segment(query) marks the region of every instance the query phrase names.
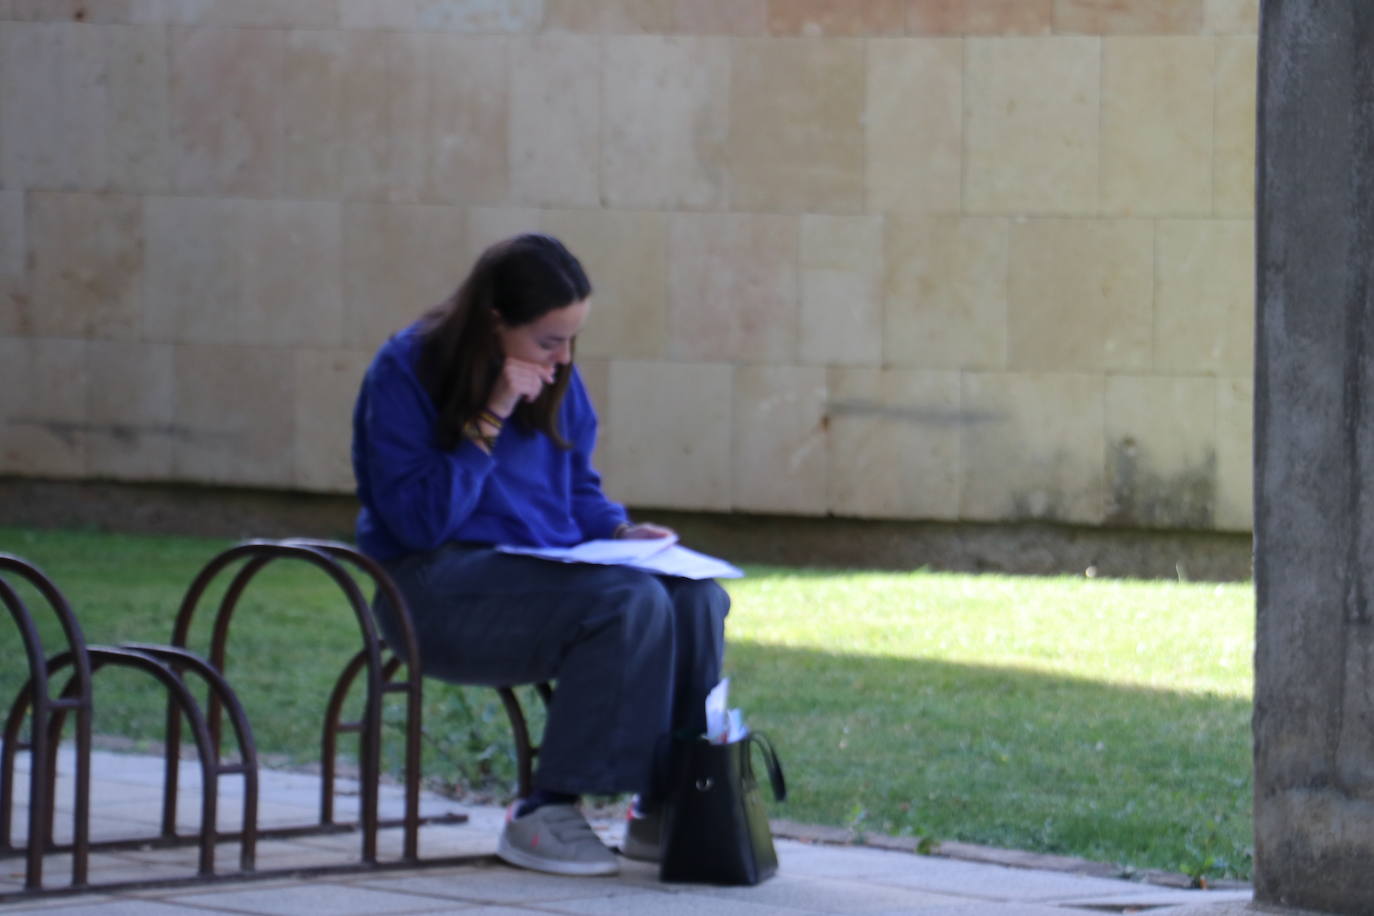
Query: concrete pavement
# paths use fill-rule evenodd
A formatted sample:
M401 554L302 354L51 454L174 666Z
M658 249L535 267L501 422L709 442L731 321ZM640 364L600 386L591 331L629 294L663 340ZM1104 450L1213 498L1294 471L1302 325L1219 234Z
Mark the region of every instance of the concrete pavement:
M22 895L24 858L0 858L0 896L5 915L23 913L163 916L178 913L294 914L545 914L621 914L791 916L798 914L919 914L923 916L1060 916L1095 913L1231 914L1250 911L1250 889L1190 890L1044 868L1025 868L864 847L778 839L780 873L759 887L739 888L661 884L654 867L626 860L621 875L605 878L562 878L510 868L492 858L503 814L500 808L464 805L427 793L421 808L426 815L460 810L471 818L465 825L428 825L421 830L420 849L423 859L473 856L469 861L420 868L350 869L311 876L282 871L346 865L359 860L360 836L355 832L260 841L257 867L277 873L268 878L187 883L195 871L196 847L156 848L148 846L92 853L89 878L93 885L140 882L140 887L30 896ZM156 836L161 801L161 762L150 757L99 752L93 755L92 838ZM318 817L319 780L310 774L264 770L261 776L260 819L264 826L309 823ZM198 770L184 765L181 819L189 831L196 829ZM225 778L220 803L220 829L235 829L241 779ZM70 858L56 854L45 861L45 887L63 887L70 883ZM238 866L238 845L226 842L216 849L217 871L233 874ZM70 789L59 786L58 839L70 835ZM379 857L394 861L400 852L400 830L381 833ZM27 773L21 773L14 836L23 837ZM395 787L383 788L383 816L400 814L400 793ZM621 825L610 816L593 822L608 842L618 842ZM351 817L346 804L357 796L344 794L339 818ZM61 771L71 771L67 754Z

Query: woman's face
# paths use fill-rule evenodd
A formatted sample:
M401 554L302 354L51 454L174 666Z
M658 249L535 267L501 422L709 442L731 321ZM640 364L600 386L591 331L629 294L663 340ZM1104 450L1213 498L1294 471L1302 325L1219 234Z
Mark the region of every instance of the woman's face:
M508 326L498 321L497 333L505 356L552 369L572 362L572 342L585 323L589 310L589 301L585 299L551 311L526 325Z

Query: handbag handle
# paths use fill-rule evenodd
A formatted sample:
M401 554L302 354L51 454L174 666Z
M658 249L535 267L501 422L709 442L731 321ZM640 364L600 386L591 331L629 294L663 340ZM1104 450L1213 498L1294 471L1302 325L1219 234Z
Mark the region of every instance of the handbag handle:
M787 792L786 783L782 767L771 741L765 734L756 731L750 733L745 739L762 751L771 786L775 800L781 802L786 800Z

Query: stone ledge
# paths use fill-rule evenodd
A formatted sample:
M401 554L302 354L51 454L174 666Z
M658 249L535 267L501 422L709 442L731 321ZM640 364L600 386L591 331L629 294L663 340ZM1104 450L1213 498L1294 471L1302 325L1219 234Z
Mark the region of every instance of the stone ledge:
M928 855L956 860L1009 867L1066 873L1090 877L1128 880L1171 888L1189 889L1195 886L1188 875L1158 870L1133 871L1114 864L1097 862L1075 857L1015 850L954 841L939 842ZM805 824L784 819L773 819L770 823L775 836L810 843L862 846L917 854L917 839L913 837L879 835L864 833L861 839L851 829ZM1226 879L1207 881L1206 887L1213 890L1243 890L1252 887L1248 882Z

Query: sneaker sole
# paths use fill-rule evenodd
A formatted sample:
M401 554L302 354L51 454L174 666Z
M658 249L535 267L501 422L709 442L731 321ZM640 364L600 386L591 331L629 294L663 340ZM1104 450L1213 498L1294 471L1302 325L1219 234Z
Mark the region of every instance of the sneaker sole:
M619 863L613 859L606 862L581 862L540 857L510 845L503 833L498 844L497 856L509 864L519 867L552 874L568 876L598 876L611 875L619 872Z

